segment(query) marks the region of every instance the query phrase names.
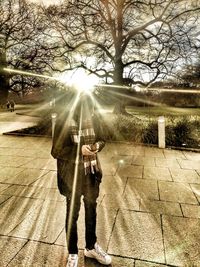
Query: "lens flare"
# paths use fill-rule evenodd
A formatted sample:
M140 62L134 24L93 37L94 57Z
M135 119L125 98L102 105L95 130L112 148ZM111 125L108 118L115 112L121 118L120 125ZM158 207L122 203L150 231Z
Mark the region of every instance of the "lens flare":
M78 91L83 92L89 94L93 91L96 85L98 85L99 81L98 77L97 76L92 74L88 74L85 70L81 69L78 69L72 73L64 73L61 75L60 75L59 79L61 82L66 84L77 89Z

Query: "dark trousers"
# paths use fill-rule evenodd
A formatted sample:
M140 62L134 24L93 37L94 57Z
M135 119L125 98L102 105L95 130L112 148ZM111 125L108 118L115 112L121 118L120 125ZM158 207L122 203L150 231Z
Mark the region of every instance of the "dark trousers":
M78 172L77 179L77 184L72 191L67 194L66 199L67 207L66 224L66 228L67 240L68 250L70 254L78 254L78 248L77 244L78 242L77 227L77 223L80 209L81 201L81 197L83 194L83 198L85 210L85 226L86 230L85 234L86 248L90 249L94 248L94 243L95 245L97 239L96 234L96 208L97 204L96 201L98 197L99 193L99 182L95 180L94 176L90 174L86 175L85 176L84 171L81 167ZM73 196L73 192L74 190L74 199ZM73 202L73 205L70 204Z

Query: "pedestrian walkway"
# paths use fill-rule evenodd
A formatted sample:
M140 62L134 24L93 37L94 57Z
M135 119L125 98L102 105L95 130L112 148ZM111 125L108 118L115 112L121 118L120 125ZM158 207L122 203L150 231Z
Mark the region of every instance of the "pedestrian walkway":
M7 132L13 131L24 128L30 127L35 125L39 122L40 118L38 117L28 115L31 114L31 110L35 108L34 106L30 105L24 106L26 105L17 105L17 109L15 112L11 112L6 110L0 110L0 134ZM18 112L21 112L22 116L21 114L19 117Z
M104 176L101 185L101 191L98 201L98 216L97 231L99 242L102 246L113 258L112 267L153 267L176 266L200 266L200 153L155 148L122 143L108 143L100 154ZM67 253L64 228L65 220L65 199L58 192L56 182L56 161L50 156L51 144L51 138L23 137L0 135L0 267L8 266L13 267L61 267L66 266ZM96 267L104 266L91 259L83 258L84 240L84 210L81 208L78 226L79 230L79 237L80 256L79 267Z

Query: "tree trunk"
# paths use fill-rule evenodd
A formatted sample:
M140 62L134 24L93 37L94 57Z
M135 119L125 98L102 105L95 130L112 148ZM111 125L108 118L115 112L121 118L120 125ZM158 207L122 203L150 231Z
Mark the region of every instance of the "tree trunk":
M9 89L9 82L5 76L1 75L0 76L0 105L4 105L7 102Z
M0 53L0 104L2 105L6 103L8 98L9 86L9 76L4 70L5 67L7 66L6 61L6 53Z
M115 61L115 66L113 78L114 80L114 85L115 85L119 86L115 88L116 95L118 99L115 104L113 112L115 114L121 114L128 115L128 114L125 108L126 104L126 103L123 90L120 86L120 85L123 86L123 69L124 69L122 60L120 58Z

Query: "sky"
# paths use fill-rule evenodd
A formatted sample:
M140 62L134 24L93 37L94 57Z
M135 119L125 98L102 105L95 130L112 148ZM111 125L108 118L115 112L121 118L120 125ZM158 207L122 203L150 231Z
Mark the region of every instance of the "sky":
M46 5L55 4L57 4L61 2L61 0L29 0L30 2L37 3L42 3Z

